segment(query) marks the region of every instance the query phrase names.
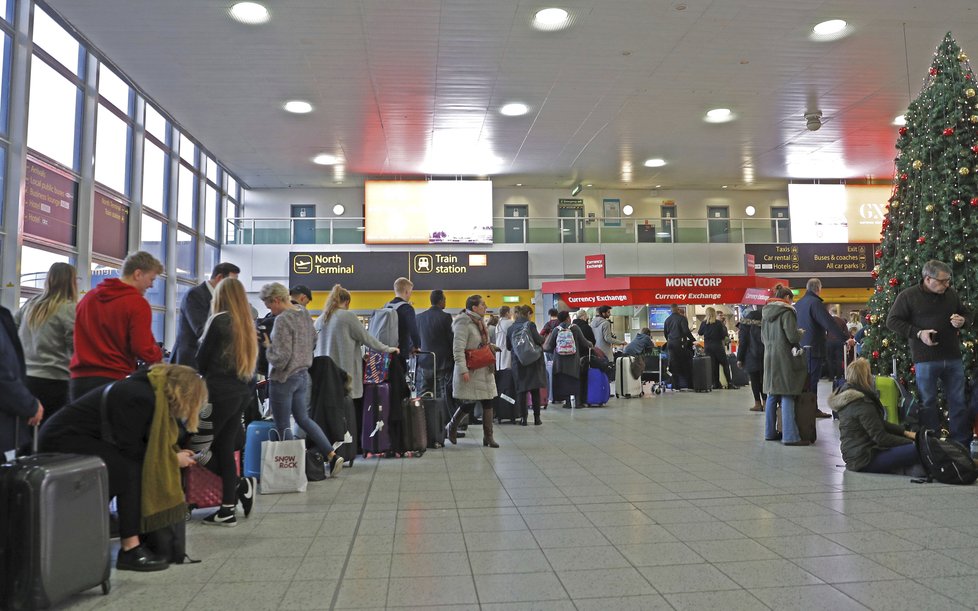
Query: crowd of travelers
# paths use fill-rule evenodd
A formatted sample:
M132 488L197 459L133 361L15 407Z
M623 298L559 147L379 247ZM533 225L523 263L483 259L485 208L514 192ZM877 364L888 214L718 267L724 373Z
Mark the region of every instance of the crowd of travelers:
M351 311L352 294L337 283L331 291L315 321L306 308L313 296L307 287L269 283L258 294L269 313L258 319L233 263L216 264L209 279L187 292L180 306L177 337L169 360L152 333L152 311L144 295L164 268L150 253L136 252L125 259L118 278L105 279L79 300L75 267L62 262L52 265L41 294L27 301L15 315L0 307L0 389L7 397L0 410L0 447L8 458L28 444L35 426L40 451L98 455L108 467L111 496L117 500L120 547L116 567L121 570L161 570L168 563L140 542L148 530L184 517L179 470L199 463L221 479L221 505L202 522L219 526L236 526L238 504L247 518L255 502L256 480L239 476L243 418L256 408L260 378L267 378L267 408L277 430L300 428L309 443L322 453L329 476L338 476L345 462L322 425L310 416L310 393L316 382L309 374L314 358L327 357L347 375L344 394L352 399L357 417L356 440L363 434L365 350L390 355L392 375L412 374L415 395L441 398L447 407L445 437L455 445L468 424L483 424L483 447L499 448L492 429L501 403L500 374L506 372L516 423L542 425L541 412L551 401L572 409L585 393L587 363L597 355L637 357L656 349L650 328L642 328L627 345L614 334L608 305L575 313L550 309L548 322L537 330L531 305L504 307L490 317L484 297L471 294L460 312L447 313L444 291L430 291L428 309L417 315L412 304L413 284L404 277L394 281L394 297L384 308L396 311L396 335L383 340ZM763 308L747 313L740 322L735 366L746 372L755 402L749 411L765 413L764 437L792 447L811 443L800 436L795 410L800 395L815 392L824 371L842 380L828 402L840 422L841 450L848 470L892 473L915 465L914 434L886 421L865 359L855 357L845 370L840 362L865 331L858 314L847 321L827 310L820 296L821 283L813 278L796 305L790 290L779 285ZM909 339L920 397L921 424L938 428L938 383L949 408L951 438L965 443L972 438L972 424L964 403L964 379L957 333L973 316L950 287L950 267L932 260L924 266L922 283L902 291L887 316L886 326ZM674 305L663 329L670 373L677 389L689 386L695 339L680 306ZM721 389L721 370L728 388L737 388L727 354L729 335L723 315L710 307L698 331L713 362L712 386Z

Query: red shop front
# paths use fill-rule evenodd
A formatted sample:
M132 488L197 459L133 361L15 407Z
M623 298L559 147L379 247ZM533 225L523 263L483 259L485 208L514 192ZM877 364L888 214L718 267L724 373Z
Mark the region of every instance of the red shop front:
M776 285L790 286L786 280L750 275L696 275L674 274L651 276L606 277L605 272L605 255L592 255L585 258L585 279L547 282L542 283L542 292L558 296L572 309L605 305L613 306L677 304L700 305L727 304L764 304Z

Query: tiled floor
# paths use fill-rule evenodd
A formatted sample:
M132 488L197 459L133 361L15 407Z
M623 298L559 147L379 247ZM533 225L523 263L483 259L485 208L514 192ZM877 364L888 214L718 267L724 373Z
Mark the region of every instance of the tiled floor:
M978 609L978 488L913 484L905 477L846 473L840 465L837 426L830 420L818 421L819 444L808 448L790 448L762 440L763 415L748 412L749 390L704 394L682 393L611 402L607 408L570 411L551 406L541 427L496 426L499 450L483 449L480 431L444 450L430 451L421 459L359 461L337 480L311 484L307 493L258 498L255 513L233 530L203 526L196 520L188 530L191 554L204 562L152 574L114 573L114 591L106 598L93 591L73 600L73 608L164 609L303 609L413 607L427 609L716 609L726 611L744 609Z

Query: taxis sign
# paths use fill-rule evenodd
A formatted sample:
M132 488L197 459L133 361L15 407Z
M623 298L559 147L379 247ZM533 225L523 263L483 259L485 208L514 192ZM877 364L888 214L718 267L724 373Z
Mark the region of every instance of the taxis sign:
M290 252L289 285L302 284L313 290L327 291L337 282L350 290L382 291L391 290L395 279L402 276L412 280L415 290L472 290L529 289L528 254L524 252L406 251L347 252L306 252Z

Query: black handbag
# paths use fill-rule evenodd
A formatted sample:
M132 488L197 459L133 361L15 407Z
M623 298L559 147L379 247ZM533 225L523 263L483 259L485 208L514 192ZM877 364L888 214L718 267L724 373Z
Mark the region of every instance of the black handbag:
M185 521L181 521L142 535L141 541L152 553L167 559L170 563L181 564L190 564L202 562L189 557L186 552L186 534Z
M326 460L320 449L313 447L308 447L306 450L305 468L307 480L311 482L322 481L327 478L326 469Z

